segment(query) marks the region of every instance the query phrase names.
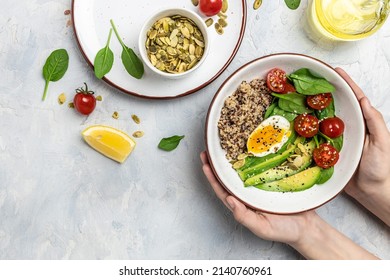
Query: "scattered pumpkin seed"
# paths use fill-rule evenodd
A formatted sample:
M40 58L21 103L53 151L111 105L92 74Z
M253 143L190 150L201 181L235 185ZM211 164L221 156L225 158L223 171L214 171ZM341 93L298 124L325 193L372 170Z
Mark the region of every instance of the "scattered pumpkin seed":
M199 2L199 0L191 0L193 5L196 6L198 6Z
M58 102L60 105L64 104L66 100L66 96L65 93L61 93L58 97Z
M213 18L208 18L205 22L207 27L211 26L212 25L214 21Z
M182 73L194 67L199 61L203 55L205 46L204 38L200 30L192 20L186 17L179 15L173 15L173 16L161 18L155 22L147 33L147 38L145 45L148 57L153 66L162 71L169 73Z
M259 9L262 4L262 0L255 0L253 4L253 9L255 10Z
M224 32L223 28L218 22L214 24L215 28L215 29L219 35L222 35Z
M223 27L226 27L227 25L227 21L225 19L221 18L219 18L218 21L219 25Z
M75 103L71 102L69 103L68 104L69 109L70 108L74 108L74 104Z
M101 95L100 95L96 97L97 102L98 101L102 101L103 99Z
M136 131L132 134L133 136L133 137L137 138L141 138L144 134L144 132L142 131Z
M226 13L228 9L228 0L223 0L222 5L221 11L224 13Z
M228 16L224 13L220 12L218 14L219 19L220 18L226 19L227 17Z
M116 111L114 111L112 115L112 118L117 119L119 118L119 113Z
M131 116L133 120L136 124L140 124L140 118L136 115L132 114L134 115L131 115Z

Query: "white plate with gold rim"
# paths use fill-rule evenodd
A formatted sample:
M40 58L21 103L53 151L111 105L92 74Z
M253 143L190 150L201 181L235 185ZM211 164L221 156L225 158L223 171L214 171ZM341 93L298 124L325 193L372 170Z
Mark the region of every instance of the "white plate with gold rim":
M244 34L246 22L246 0L241 0L229 1L229 8L227 12L227 17L228 24L223 35L218 35L213 26L209 26L210 51L206 60L199 69L187 77L179 80L173 80L161 77L145 67L145 72L143 78L138 80L130 76L123 67L120 59L121 47L113 34L110 45L114 53L114 65L110 72L103 78L107 83L128 94L141 97L159 99L168 99L187 95L195 92L211 83L223 72L233 59L239 48ZM96 53L105 46L110 28L110 19L113 19L123 40L127 46L131 48L139 55L138 46L138 39L139 33L144 23L148 18L161 9L174 7L190 9L199 13L198 8L193 5L191 0L172 0L168 1L152 0L137 1L119 0L108 1L104 0L72 0L72 19L77 42L87 62L93 67L93 63ZM202 16L205 20L207 17Z

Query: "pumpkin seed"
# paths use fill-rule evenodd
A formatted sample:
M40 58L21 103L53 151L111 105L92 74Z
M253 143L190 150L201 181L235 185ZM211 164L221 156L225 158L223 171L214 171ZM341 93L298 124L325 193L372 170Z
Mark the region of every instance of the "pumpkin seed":
M207 27L211 26L212 25L214 21L213 18L208 18L205 22Z
M234 163L233 166L234 169L238 169L242 167L243 165L244 167L245 161L244 159L240 160L239 160Z
M66 96L65 93L61 93L58 97L58 102L60 105L64 104L66 100Z
M249 154L241 153L243 154L238 155L237 159L240 160L245 159L248 155Z
M133 137L138 138L142 137L144 134L144 132L142 131L135 131L132 135Z
M69 103L68 104L69 109L70 108L74 108L74 104L75 103L71 102Z
M174 15L174 16L162 18L155 22L147 33L147 38L145 44L148 57L153 66L162 71L173 73L183 72L195 66L204 52L205 43L204 38L200 30L191 19L178 15Z
M215 23L215 25L214 25L216 30L219 35L222 35L224 32L223 28L219 23Z
M140 118L136 115L132 114L134 115L131 115L131 116L133 120L136 124L140 124Z
M218 21L219 25L223 27L226 27L227 25L227 23L225 19L221 18L219 18Z
M112 118L117 119L119 118L119 113L116 111L114 111L112 115Z
M199 2L199 0L191 0L193 5L196 6L198 6Z
M98 101L102 101L103 99L101 95L100 95L96 97L97 102Z
M218 15L219 19L220 18L226 19L227 17L227 15L221 12L219 12Z
M253 9L255 10L259 9L262 4L262 0L255 0L253 4Z
M224 13L226 13L228 9L228 1L227 0L223 0L222 5L221 11Z

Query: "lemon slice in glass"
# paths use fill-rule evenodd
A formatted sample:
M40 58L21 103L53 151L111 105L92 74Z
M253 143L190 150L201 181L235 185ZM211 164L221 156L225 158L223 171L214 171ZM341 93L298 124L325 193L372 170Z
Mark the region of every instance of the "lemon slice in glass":
M95 125L89 127L82 131L82 135L85 141L94 149L107 157L112 159L122 164L130 154L134 148L136 144L134 140L130 136L123 132L119 130L112 127L100 125Z

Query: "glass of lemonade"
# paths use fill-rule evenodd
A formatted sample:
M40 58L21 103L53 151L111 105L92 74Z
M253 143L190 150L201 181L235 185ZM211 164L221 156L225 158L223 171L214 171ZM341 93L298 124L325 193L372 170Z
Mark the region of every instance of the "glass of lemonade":
M323 37L334 40L349 41L358 40L367 37L377 31L382 26L389 14L390 10L390 0L312 0L308 7L307 11L309 32L316 34L311 34L318 38Z

